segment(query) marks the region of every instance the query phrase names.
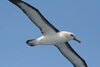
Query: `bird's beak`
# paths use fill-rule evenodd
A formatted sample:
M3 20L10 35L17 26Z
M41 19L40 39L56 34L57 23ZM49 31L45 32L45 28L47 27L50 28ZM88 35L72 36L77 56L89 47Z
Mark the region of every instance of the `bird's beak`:
M75 37L76 38L72 39L76 41L80 43L82 42Z

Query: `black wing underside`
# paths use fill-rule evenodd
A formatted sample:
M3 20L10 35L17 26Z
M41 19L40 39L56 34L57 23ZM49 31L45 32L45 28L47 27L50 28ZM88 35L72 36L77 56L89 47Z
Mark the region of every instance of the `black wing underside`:
M46 20L44 16L41 14L39 10L25 2L20 0L8 0L10 1L21 9L30 19L36 26L38 26L41 31L44 35L47 35L53 33L59 32L59 30L55 28L52 24L50 24L48 20Z
M69 44L68 42L64 43L55 45L65 57L66 58L75 66L73 67L87 67L87 65L85 61L83 61L85 60L81 58L74 50Z

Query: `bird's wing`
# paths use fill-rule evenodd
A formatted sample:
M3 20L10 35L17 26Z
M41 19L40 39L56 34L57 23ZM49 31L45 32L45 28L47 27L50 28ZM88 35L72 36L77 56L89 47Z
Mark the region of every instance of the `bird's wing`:
M83 59L77 54L69 44L68 42L64 43L58 44L55 45L66 58L75 66L73 67L87 67L87 65Z
M55 33L60 31L56 29L53 25L48 22L48 20L46 20L44 16L39 12L39 10L32 6L28 4L27 3L20 0L8 0L20 8L30 19L35 25L39 27L39 28L44 35L48 35L50 33Z

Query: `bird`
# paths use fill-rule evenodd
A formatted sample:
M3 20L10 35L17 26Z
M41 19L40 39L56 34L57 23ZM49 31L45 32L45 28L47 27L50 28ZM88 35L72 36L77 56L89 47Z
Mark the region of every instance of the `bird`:
M27 40L26 42L29 46L44 45L52 45L56 46L59 50L65 57L66 58L72 63L74 67L87 67L87 64L83 58L78 55L75 51L70 45L70 44L67 42L71 40L75 40L80 43L82 42L78 39L77 38L72 32L64 31L60 31L56 28L42 15L38 9L33 6L32 6L29 4L21 0L8 0L11 2L21 9L28 17L40 30L43 35L44 36L39 37L39 38Z

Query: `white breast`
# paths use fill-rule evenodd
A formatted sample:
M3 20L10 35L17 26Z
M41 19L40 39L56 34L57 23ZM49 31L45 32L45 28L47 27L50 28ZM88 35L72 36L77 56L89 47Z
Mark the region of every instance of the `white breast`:
M59 43L66 42L66 40L65 36L61 33L56 33L58 34L55 34L43 36L37 39L36 43L34 44L46 44L51 45L49 44L53 45Z

